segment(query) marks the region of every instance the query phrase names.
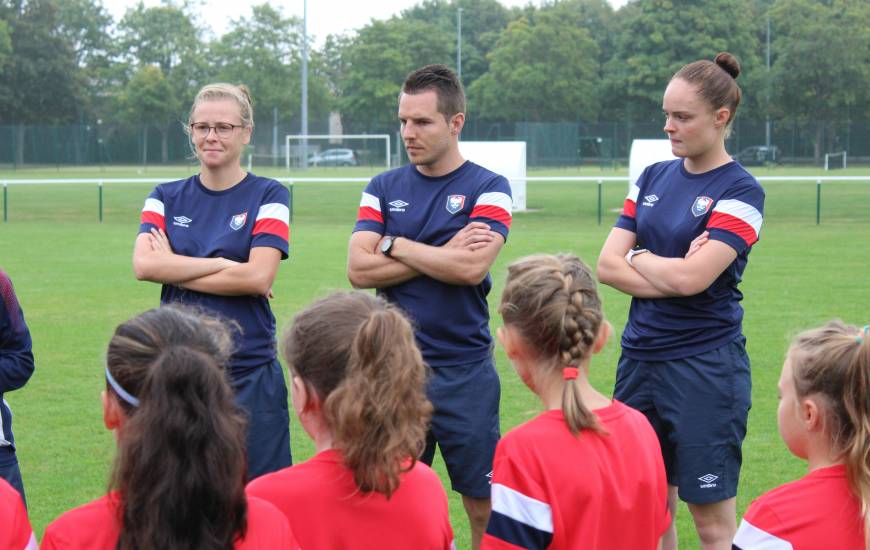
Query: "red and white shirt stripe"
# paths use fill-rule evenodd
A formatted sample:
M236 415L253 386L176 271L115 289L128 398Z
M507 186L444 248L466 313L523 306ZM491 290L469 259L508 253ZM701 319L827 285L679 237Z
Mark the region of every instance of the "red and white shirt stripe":
M377 196L364 192L362 194L359 208L357 221L373 221L379 223L384 223L383 215L381 210L380 201Z
M154 225L164 231L166 230L164 207L164 203L158 199L152 198L148 198L145 202L141 216L141 224L149 223Z
M469 218L487 218L502 223L505 227L509 228L512 220L512 200L510 196L502 192L487 192L480 195L474 206Z
M749 247L758 241L763 219L762 214L752 205L736 199L723 199L716 203L707 225L707 229L721 229L739 235Z
M632 218L636 218L636 205L639 194L640 189L636 184L632 184L629 192L624 202L623 211L623 215Z
M260 206L252 232L252 236L263 233L271 234L283 239L289 241L289 210L286 205L279 203L268 203Z

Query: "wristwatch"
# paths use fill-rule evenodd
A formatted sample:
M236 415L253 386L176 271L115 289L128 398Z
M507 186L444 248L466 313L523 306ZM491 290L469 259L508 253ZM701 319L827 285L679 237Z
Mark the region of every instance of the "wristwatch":
M386 256L391 258L391 253L393 245L397 237L391 236L387 236L382 242L380 246L380 251Z
M634 248L629 250L625 256L625 260L626 260L628 264L633 266L633 257L643 253L649 252L648 249L643 248L639 249Z

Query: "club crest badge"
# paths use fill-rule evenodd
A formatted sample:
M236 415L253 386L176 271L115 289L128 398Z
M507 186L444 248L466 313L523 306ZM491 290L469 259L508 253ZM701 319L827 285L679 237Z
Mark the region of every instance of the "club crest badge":
M446 208L449 213L454 214L460 212L463 208L465 204L466 195L449 195L447 198Z
M247 217L247 212L246 212L232 216L230 223L231 229L236 230L240 229L245 225Z
M713 200L709 197L701 196L696 198L692 206L691 211L694 217L699 217L705 215L710 209L713 204Z

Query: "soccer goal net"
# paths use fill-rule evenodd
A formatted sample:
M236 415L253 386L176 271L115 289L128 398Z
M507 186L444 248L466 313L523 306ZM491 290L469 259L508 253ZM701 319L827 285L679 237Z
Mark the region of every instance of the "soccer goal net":
M847 151L839 151L841 152L826 153L824 159L824 167L825 171L836 169L845 169L847 166Z
M307 167L336 167L363 166L390 169L392 165L391 156L391 140L389 134L361 134L357 135L335 134L297 135L286 135L285 150L285 165L288 172L294 169L303 169Z

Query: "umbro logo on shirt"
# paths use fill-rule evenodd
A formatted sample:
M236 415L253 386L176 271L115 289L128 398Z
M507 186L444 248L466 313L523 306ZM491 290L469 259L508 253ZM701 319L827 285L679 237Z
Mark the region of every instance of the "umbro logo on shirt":
M192 219L182 215L183 216L177 216L173 217L173 225L188 228L190 223L192 222Z
M405 212L405 208L410 204L402 200L398 199L388 203L392 207L388 210L391 212Z
M651 207L660 199L654 194L650 195L648 195L644 197L644 202L642 202L642 206L646 206Z
M715 475L707 473L697 479L703 483L698 487L703 488L713 488L717 487L717 483L713 483L720 477Z

